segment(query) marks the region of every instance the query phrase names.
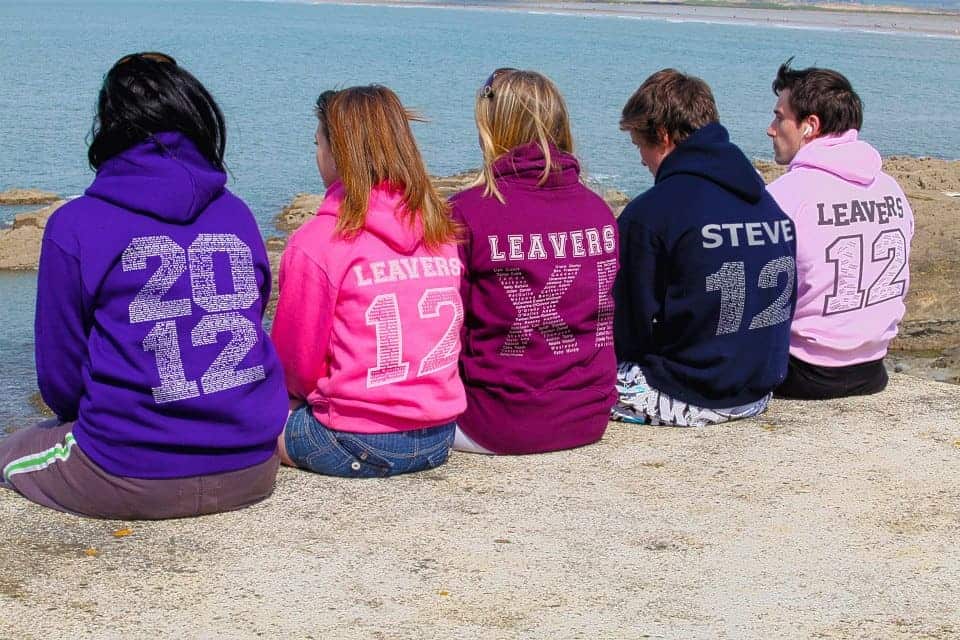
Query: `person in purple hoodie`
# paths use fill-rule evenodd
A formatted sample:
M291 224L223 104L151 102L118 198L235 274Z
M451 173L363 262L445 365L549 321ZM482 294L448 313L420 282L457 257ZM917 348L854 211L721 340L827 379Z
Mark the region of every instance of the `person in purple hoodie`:
M39 266L35 329L36 368L41 395L59 419L15 433L0 444L1 484L34 502L61 511L100 518L147 519L182 517L238 509L271 495L278 466L276 441L288 414L282 369L261 323L271 284L269 263L256 222L244 203L225 189L225 125L219 108L202 84L165 53L141 53L122 57L108 73L102 86L88 156L97 176L84 195L63 206L47 221Z
M459 252L465 270L461 290L465 311L460 367L467 394L467 409L459 419L453 448L463 451L500 454L527 454L582 446L600 440L606 428L610 410L616 399L616 362L614 353L612 289L618 266L617 224L607 204L580 182L580 166L574 154L566 106L554 83L537 72L498 68L482 86L474 107L484 165L478 185L453 197L453 216L463 227L465 237Z

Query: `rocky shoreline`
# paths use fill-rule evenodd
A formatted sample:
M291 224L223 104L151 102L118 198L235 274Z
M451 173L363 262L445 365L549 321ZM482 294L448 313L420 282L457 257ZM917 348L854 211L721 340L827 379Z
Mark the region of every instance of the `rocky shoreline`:
M960 385L960 251L960 162L927 158L891 157L884 162L885 168L903 187L914 209L916 224L911 256L911 284L907 300L907 315L900 327L900 333L891 346L890 361L895 371ZM36 269L43 229L49 216L66 201L48 192L20 189L0 192L0 205L46 204L43 208L17 215L11 227L0 230L0 270L27 270ZM276 215L274 227L284 235L268 237L266 241L275 279L274 295L268 307L269 316L275 308L279 259L289 234L313 216L322 198L320 194L300 193ZM435 185L443 196L447 197L473 184L477 171L467 171L456 175L434 178ZM617 214L630 199L625 193L596 184L591 184ZM758 161L754 164L768 183L783 173L783 168L766 161Z
M34 189L11 189L0 192L0 206L13 206L18 207L34 205L48 205L43 208L15 215L11 226L7 228L0 228L0 270L33 270L37 268L43 231L47 220L54 211L67 201L56 194Z

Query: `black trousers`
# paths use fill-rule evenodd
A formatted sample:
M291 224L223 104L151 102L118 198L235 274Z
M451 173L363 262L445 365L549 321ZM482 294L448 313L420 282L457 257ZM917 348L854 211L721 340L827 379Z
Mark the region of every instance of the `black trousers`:
M773 392L776 397L798 399L826 399L860 395L870 395L884 390L888 381L888 376L882 359L843 367L829 367L814 365L800 360L791 355L789 359L787 376L783 383Z

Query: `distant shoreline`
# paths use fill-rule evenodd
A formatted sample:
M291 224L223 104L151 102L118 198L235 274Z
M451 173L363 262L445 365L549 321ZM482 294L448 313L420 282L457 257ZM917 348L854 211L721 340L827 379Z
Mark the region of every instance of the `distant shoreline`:
M852 31L948 38L960 38L960 12L917 9L892 5L884 6L850 5L828 2L811 5L775 2L726 2L722 0L623 0L619 2L604 0L563 0L540 2L529 0L505 2L495 0L463 2L447 0L309 0L310 4L358 5L459 10L478 10L569 15L618 17L628 19L674 21L836 31Z

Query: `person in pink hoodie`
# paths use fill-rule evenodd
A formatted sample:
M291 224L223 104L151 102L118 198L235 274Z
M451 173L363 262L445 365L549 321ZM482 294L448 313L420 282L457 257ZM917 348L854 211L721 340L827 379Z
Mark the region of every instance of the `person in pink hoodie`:
M614 353L612 288L618 265L617 225L607 204L580 182L580 165L572 153L572 139L565 102L554 84L540 73L500 68L483 85L476 99L475 114L484 161L480 184L452 198L454 217L464 228L466 237L459 248L465 271L461 292L467 309L460 366L467 393L467 409L459 420L455 449L480 453L519 454L543 452L586 445L601 439L616 397L616 361Z
M883 172L880 154L857 136L862 123L862 102L845 76L831 69L791 69L790 59L780 67L772 88L777 98L773 120L766 133L772 138L776 163L788 166L788 172L767 187L771 194L796 225L798 300L792 324L788 376L776 392L781 397L816 399L876 393L884 389L888 380L883 359L905 311L904 300L909 284L909 256L914 227L913 213L904 193L892 177Z
M292 411L278 445L283 463L323 474L350 477L381 477L431 468L445 463L454 437L455 421L466 405L457 367L464 310L458 290L462 269L456 246L456 230L447 205L433 189L408 123L415 117L388 88L376 85L324 92L317 101L317 166L328 191L316 215L290 237L280 265L278 306L271 335L284 369Z

